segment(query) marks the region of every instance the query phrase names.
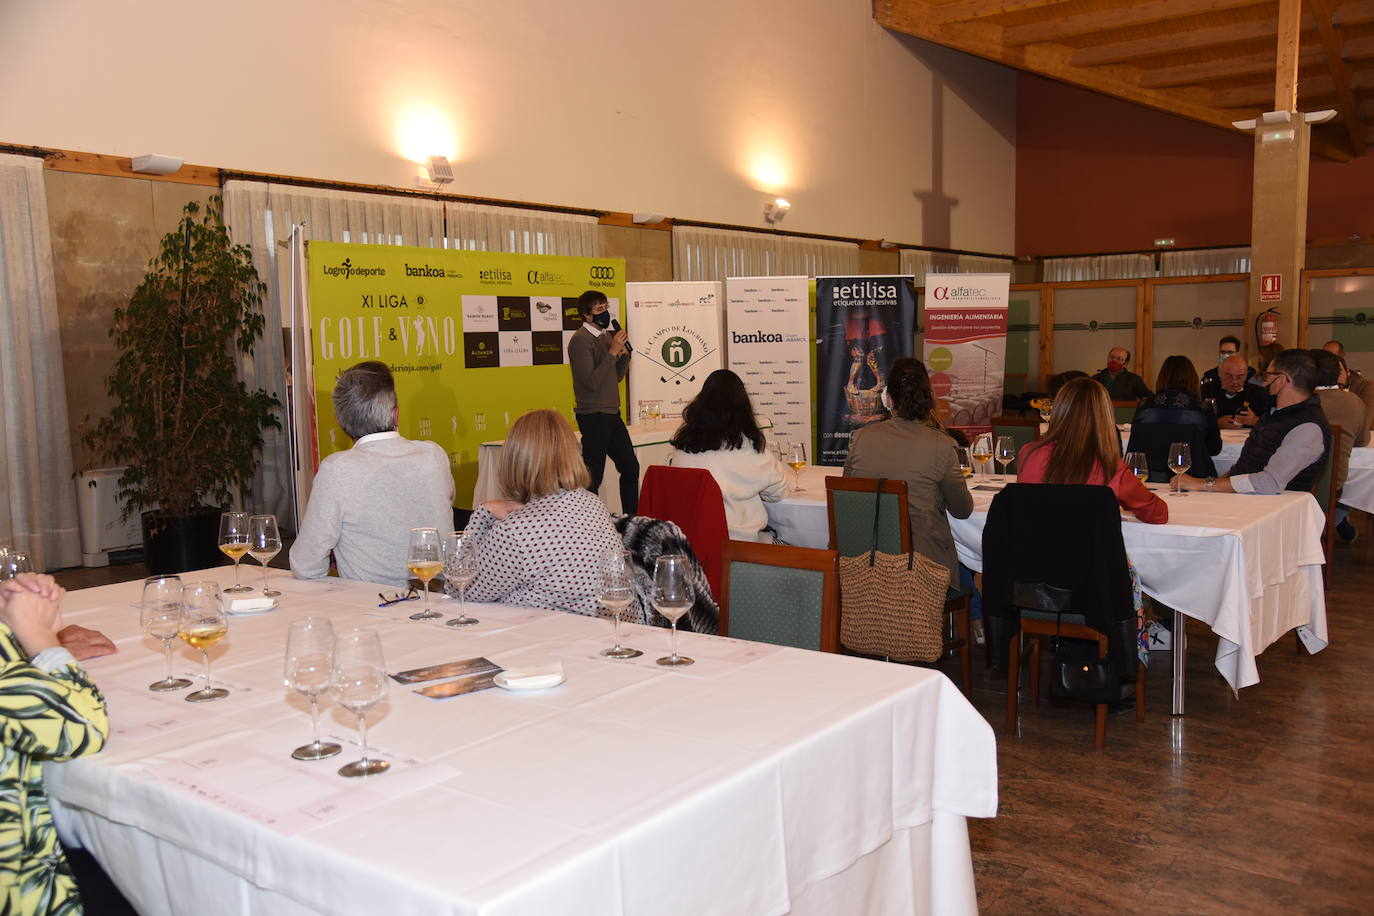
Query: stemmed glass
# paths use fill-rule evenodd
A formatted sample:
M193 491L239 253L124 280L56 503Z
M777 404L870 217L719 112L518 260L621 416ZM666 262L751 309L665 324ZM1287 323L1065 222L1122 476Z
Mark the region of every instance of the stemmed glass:
M182 581L177 575L145 578L140 607L140 623L144 632L162 642L166 658L167 674L165 678L149 685L148 690L160 692L183 689L192 685L190 679L174 677L172 643L179 633L182 602Z
M1038 409L1042 422L1048 423L1052 414L1052 400L1048 398L1042 399Z
M957 465L961 474L965 478L971 477L973 470L972 460L967 446L955 446L956 458Z
M14 548L0 548L0 581L14 578L20 573L33 571L28 553Z
M651 402L648 408L651 425L651 429L656 430L658 421L660 419L662 412L661 406L659 402Z
M1124 463L1133 475L1143 484L1147 481L1149 473L1148 462L1146 454L1140 451L1127 452L1124 458Z
M275 515L252 515L249 520L249 554L263 566L264 582L262 593L264 597L274 598L281 595L280 591L269 588L268 575L268 563L283 549Z
M362 758L339 768L339 774L346 777L360 777L382 773L390 768L390 762L380 759L369 759L368 750L366 713L386 695L387 681L380 637L375 630L351 630L335 638L332 683L337 692L340 704L357 715L362 751Z
M1175 442L1170 445L1168 457L1168 467L1176 475L1174 480L1175 490L1168 495L1182 497L1188 494L1183 490L1181 477L1192 465L1190 444Z
M794 487L792 492L802 492L799 480L800 471L807 466L806 452L804 443L797 442L792 444L788 454L787 463L794 473Z
M251 591L251 587L242 585L239 579L239 565L241 558L249 551L249 513L238 511L230 511L222 513L219 536L219 549L233 561L235 570L235 585L223 590L227 593L239 593Z
M464 531L455 531L448 535L446 549L446 564L444 569L446 578L457 589L459 604L459 615L446 621L447 626L464 627L479 623L478 619L466 616L465 601L466 590L476 578L479 572L478 542Z
M971 451L971 456L976 463L980 474L986 474L988 463L992 458L993 453L989 436L985 435L979 437L974 444Z
M318 702L320 695L327 692L332 685L335 638L332 625L327 617L308 616L290 624L287 640L284 671L284 683L304 695L310 700L313 729L313 742L293 749L291 756L298 760L319 760L335 756L341 752L340 744L320 742Z
M205 668L205 686L185 696L187 702L204 702L220 699L229 695L227 689L211 687L208 649L227 634L227 619L223 611L219 585L215 582L198 582L183 587L178 635L186 642L202 652Z
M441 618L442 614L437 611L432 611L429 606L429 581L440 573L444 566L442 547L437 529L431 527L411 528L407 559L407 566L410 573L422 581L423 611L410 615L411 620L425 620Z
M625 610L636 599L632 588L633 574L632 560L624 548L612 547L603 555L597 601L611 612L614 622L614 647L600 651L602 656L623 660L638 657L644 654L639 650L621 645L621 618Z
M994 453L997 464L1001 466L1002 480L1004 480L1007 472L1007 466L1016 459L1015 441L1012 436L997 436Z
M657 664L665 666L682 666L694 664L693 658L678 655L676 647L677 622L692 606L691 590L689 581L690 571L688 557L680 554L664 554L656 559L652 605L664 617L670 621L672 634L670 656L657 659Z

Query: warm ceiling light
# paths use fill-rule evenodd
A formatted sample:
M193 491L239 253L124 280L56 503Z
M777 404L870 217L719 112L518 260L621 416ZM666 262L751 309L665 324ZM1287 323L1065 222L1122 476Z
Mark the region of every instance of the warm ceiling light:
M448 159L440 155L432 155L427 158L424 170L429 181L437 186L452 183L455 177L453 169Z
M150 154L131 158L131 170L141 174L166 175L175 173L182 167L184 159L178 157L160 154Z

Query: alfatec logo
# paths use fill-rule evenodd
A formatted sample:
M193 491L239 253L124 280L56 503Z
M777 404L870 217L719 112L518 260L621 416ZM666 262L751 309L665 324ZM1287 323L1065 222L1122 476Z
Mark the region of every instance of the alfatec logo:
M336 266L324 265L323 270L325 275L333 277L340 277L346 280L356 277L373 277L386 275L386 269L379 267L362 267L353 265L350 258L346 258L342 263Z

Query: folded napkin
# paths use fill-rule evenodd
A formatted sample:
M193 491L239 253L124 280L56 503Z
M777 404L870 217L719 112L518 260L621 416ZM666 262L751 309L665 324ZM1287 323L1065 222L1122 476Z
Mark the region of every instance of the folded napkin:
M512 689L538 689L555 686L563 682L565 678L562 662L556 661L545 665L505 669L499 681L504 681L504 685Z
M233 613L240 613L257 610L265 610L274 606L275 602L272 598L258 596L254 597L233 598L229 601L228 612Z

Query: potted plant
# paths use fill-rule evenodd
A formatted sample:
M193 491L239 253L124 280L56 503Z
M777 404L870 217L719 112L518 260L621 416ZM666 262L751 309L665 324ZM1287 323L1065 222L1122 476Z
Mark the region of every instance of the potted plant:
M142 508L145 561L152 572L177 572L214 565L217 559L218 516L235 491L249 486L259 461L263 430L280 425L275 411L280 402L264 390L250 391L237 376L235 351L250 355L265 326L260 306L265 288L252 263L248 247L234 244L222 219L220 198L213 197L204 205L187 203L178 227L164 237L145 277L125 307L116 310L111 334L121 355L105 383L116 407L82 436L100 460L128 466L118 482L126 513Z

